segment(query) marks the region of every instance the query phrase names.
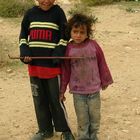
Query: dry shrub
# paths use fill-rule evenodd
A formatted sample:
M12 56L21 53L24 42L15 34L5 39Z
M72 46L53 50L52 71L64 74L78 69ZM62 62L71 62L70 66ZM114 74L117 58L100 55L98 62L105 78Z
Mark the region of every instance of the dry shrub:
M3 17L18 17L24 14L25 11L34 4L34 1L32 0L1 0L0 3L0 16Z

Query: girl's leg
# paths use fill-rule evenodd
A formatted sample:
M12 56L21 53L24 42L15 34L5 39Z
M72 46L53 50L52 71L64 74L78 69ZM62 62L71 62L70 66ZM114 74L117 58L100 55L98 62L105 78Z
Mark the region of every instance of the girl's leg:
M100 124L100 112L101 104L100 97L100 93L94 93L96 94L89 95L88 102L89 108L90 124L89 135L90 133L90 140L98 140L97 135L99 130Z
M87 97L89 96L85 95L81 95L73 94L74 104L76 114L77 118L78 128L78 140L89 140L89 124L90 126L89 117L89 109L88 111Z

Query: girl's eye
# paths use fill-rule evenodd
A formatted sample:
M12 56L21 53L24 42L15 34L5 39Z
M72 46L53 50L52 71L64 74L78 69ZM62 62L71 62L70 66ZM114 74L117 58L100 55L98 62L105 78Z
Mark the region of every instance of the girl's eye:
M73 31L73 33L78 33L78 31Z
M85 34L85 32L83 31L81 31L80 34Z

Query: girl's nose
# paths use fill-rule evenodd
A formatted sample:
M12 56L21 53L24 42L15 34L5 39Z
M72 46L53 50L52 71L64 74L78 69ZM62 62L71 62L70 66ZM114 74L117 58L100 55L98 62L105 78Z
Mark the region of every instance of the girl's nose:
M79 31L77 34L78 38L80 35Z

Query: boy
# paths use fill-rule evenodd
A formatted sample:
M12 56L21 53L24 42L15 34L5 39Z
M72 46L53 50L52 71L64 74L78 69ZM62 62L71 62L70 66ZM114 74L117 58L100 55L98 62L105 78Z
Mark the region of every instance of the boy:
M37 121L39 130L33 137L32 140L43 140L46 138L51 138L54 134L53 126L55 127L55 131L62 132L64 140L75 140L68 125L66 117L66 111L63 102L59 102L59 91L58 76L60 73L60 65L58 60L46 59L48 60L42 59L31 59L30 55L31 57L59 56L63 56L64 54L67 43L64 33L66 21L65 15L62 9L58 5L54 5L55 0L37 0L40 6L35 6L27 11L23 18L21 26L20 41L20 56L24 58L20 60L24 63L28 65L28 69L29 73L32 92Z

